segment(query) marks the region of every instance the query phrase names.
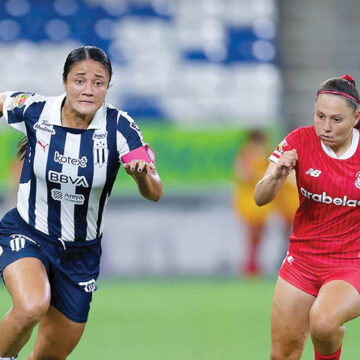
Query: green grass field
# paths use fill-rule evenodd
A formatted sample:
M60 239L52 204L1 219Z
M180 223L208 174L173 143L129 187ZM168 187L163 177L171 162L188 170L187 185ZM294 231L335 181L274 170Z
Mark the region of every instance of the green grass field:
M233 279L183 280L171 279L99 282L99 290L95 293L89 320L85 333L78 346L68 359L98 360L107 359L122 360L228 360L236 359L247 360L268 360L270 342L269 329L272 294L275 280L241 280ZM359 359L360 322L355 320L347 325L347 332L343 349L342 360ZM5 289L0 286L0 314L4 314L10 306L10 299ZM31 345L34 340L34 335L20 355L19 360L24 360L31 351ZM302 359L313 360L313 350L309 341Z

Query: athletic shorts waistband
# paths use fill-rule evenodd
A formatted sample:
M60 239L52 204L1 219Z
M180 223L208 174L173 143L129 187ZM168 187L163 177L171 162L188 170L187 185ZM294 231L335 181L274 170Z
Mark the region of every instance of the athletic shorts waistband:
M10 213L19 224L19 225L28 229L28 231L34 233L34 234L43 238L55 244L66 244L66 247L84 247L91 246L100 242L102 238L102 235L96 238L91 240L73 241L69 241L50 235L44 233L32 226L27 223L21 216L17 209L18 208L14 208L7 213Z

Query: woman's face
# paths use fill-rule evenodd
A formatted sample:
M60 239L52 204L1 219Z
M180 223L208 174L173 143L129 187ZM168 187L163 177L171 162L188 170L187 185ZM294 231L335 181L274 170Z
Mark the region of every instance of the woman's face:
M77 114L84 116L93 115L103 104L107 93L109 82L109 75L105 67L99 62L89 59L75 63L71 68L63 85L66 92L66 105Z
M353 110L344 97L330 94L320 94L315 105L314 123L317 136L319 136L323 143L331 148L336 153L339 151L346 150L351 141L353 128L359 120L360 115L360 111L353 112Z

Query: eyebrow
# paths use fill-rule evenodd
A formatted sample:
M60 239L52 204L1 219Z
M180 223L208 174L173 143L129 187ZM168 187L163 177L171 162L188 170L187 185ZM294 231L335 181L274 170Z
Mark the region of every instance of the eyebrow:
M343 114L332 114L334 115L330 115L330 117L342 117L345 115ZM323 111L319 110L317 110L317 112L325 115L325 113Z
M81 75L86 75L86 73L84 72L78 72L75 74L76 76ZM101 78L105 78L103 75L99 74L95 74L95 77Z

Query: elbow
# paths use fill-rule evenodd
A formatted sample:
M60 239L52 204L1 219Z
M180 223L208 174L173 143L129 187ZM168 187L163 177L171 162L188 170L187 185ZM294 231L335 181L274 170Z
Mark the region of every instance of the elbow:
M256 205L259 207L266 205L266 202L260 200L256 198L254 198L255 200Z
M270 202L269 200L261 196L255 192L254 195L254 199L257 206L260 207L265 205Z
M161 193L157 194L150 199L150 200L154 202L158 202L162 197L163 196L163 192L161 190Z
M147 195L145 194L142 195L149 200L154 202L158 202L162 197L163 196L163 192L162 189L160 189L157 191Z

